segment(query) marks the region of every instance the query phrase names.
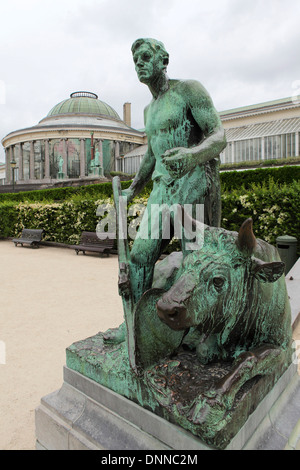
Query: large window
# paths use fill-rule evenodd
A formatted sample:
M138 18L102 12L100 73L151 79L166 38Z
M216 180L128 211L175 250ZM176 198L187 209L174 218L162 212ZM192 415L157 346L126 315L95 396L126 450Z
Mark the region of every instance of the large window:
M30 144L29 142L25 142L23 145L23 176L25 181L30 179L30 175L29 169L30 165Z
M62 143L60 139L53 139L49 141L49 149L50 171L50 178L54 179L58 178L59 166L59 162L60 158L62 155Z
M66 146L67 157L68 165L68 174L69 178L79 178L80 174L80 143L79 139L68 139Z
M37 141L35 142L34 143L34 178L37 179L43 179L44 177L45 171L44 167L45 161L45 146L44 141Z
M296 141L295 133L289 133L291 134L286 134L264 137L264 139L260 138L256 138L231 142L227 144L227 148L223 154L223 162L229 162L258 161L262 159L262 148L264 145L264 159L277 159L289 157L297 155L300 153L300 148L296 148L296 144L300 146L298 138Z
M290 157L296 155L295 142L295 133L291 133L289 134L285 134L274 136L265 137L265 159L276 159Z
M294 133L292 134L287 134L286 137L286 156L288 157L297 155L298 152L295 151L295 135Z

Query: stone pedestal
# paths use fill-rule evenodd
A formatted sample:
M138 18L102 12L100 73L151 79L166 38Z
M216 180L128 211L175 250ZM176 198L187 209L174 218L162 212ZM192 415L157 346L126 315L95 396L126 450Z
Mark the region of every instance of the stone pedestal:
M106 371L99 368L97 343L94 337L81 342L81 355L77 354L79 350L76 343L67 349L67 362L70 367L64 367L64 381L61 389L42 398L40 405L36 410L36 445L38 449L61 450L89 449L94 450L149 450L153 451L176 450L195 451L212 449L192 433L135 403L110 389L117 371L112 367ZM227 445L226 450L267 450L300 449L300 378L297 372L297 365L292 363L257 406ZM288 288L292 311L292 323L294 327L299 323L299 276L300 260L289 274ZM99 373L107 376L107 386L101 385L97 379ZM91 351L94 347L94 354L88 362L84 352ZM85 376L81 373L85 364ZM249 391L243 395L249 399Z
M40 405L36 410L36 429L37 449L60 450L148 450L154 451L175 450L195 451L211 449L191 433L171 423L77 372L64 367L64 382L61 389L42 398ZM300 380L295 365L291 365L268 394L262 401L227 447L228 450L281 450L285 448L294 448L298 441L297 433L300 415Z

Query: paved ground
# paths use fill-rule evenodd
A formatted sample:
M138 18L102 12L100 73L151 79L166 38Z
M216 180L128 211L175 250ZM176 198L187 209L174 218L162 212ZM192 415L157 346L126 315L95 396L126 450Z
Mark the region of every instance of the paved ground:
M85 338L120 324L123 317L121 300L117 290L117 256L103 257L92 255L76 255L74 250L42 246L38 249L15 247L11 241L0 241L1 278L0 283L1 302L0 313L0 337L1 345L5 344L6 354L6 364L0 364L0 449L35 449L34 409L39 405L41 397L61 387L63 367L65 363L65 348L74 342Z
M36 250L25 247L15 248L11 241L0 241L0 256L1 270L0 291L1 295L0 324L0 449L12 450L35 449L35 435L34 412L42 397L60 388L63 380L62 373L65 362L65 348L74 342L120 324L123 318L122 305L117 289L117 256L112 255L108 258L91 255L77 255L71 249L42 246ZM300 340L300 324L295 333L296 339ZM4 362L4 345L6 354Z

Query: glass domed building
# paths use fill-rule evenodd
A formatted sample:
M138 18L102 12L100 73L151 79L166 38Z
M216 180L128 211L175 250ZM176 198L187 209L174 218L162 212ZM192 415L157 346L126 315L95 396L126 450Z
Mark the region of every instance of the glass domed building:
M35 126L11 132L2 139L6 157L6 184L12 183L13 173L16 184L25 184L49 185L66 180L83 180L91 178L105 178L112 170L120 169L120 161L125 154L146 142L145 134L131 127L131 103L125 103L123 107L123 120L112 107L100 100L96 94L88 92L74 92L68 98L55 105L46 116ZM16 169L12 172L11 161L16 162Z

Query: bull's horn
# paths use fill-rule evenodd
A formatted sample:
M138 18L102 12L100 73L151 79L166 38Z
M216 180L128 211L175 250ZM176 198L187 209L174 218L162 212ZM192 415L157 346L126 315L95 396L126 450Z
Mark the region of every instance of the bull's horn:
M252 254L255 248L256 244L256 239L252 229L253 223L252 219L248 218L242 225L240 228L237 241L237 245L240 251L244 252L245 254L250 255Z

